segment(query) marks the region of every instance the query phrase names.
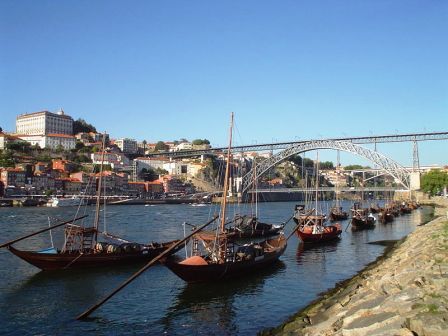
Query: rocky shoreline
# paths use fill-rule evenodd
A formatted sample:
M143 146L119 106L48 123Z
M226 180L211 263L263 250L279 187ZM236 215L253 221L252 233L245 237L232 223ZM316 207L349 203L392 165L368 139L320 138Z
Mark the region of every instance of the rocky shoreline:
M421 226L401 241L389 245L383 256L352 278L341 283L295 315L288 321L279 327L261 332L261 335L347 335L351 336L364 335L388 336L395 335L406 336L425 335L437 336L448 335L448 200L440 198L434 198L420 203L435 205L435 219Z

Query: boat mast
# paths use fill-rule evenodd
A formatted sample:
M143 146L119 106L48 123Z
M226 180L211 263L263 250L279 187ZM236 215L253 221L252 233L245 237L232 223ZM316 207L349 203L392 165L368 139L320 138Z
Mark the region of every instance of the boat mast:
M227 156L226 170L225 172L224 187L222 200L221 211L220 218L221 216L220 227L220 232L223 233L225 232L225 220L226 212L227 200L228 184L230 165L231 152L232 140L233 118L233 111L231 114L230 128L229 131L229 142Z
M102 144L102 151L100 167L100 173L98 185L97 189L96 210L95 215L94 226L96 230L95 233L95 241L96 243L99 224L100 209L101 197L102 186L103 170L104 166L105 148L105 137L106 139L105 133L103 133Z
M317 217L318 203L318 197L319 179L319 158L318 149L316 152L316 172L315 189L316 187L315 194L315 211Z
M339 177L340 159L340 152L338 149L337 154L337 156L336 171L337 172L336 179L335 198L336 202L335 207L336 205L336 211L339 211L339 206L340 208L339 201Z

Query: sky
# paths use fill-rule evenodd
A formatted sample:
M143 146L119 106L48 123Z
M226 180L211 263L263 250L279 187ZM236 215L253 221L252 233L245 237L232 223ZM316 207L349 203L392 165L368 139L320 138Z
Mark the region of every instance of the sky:
M55 112L61 108L75 119L82 118L114 138L127 137L150 142L205 138L214 146L226 146L231 111L235 113L235 145L340 137L448 131L448 2L440 0L291 1L237 0L218 1L92 0L0 0L0 126L6 131L14 131L16 115L44 110ZM447 140L419 143L421 165L448 164ZM404 165L412 165L412 143L379 145L377 149ZM361 163L351 155L342 155L343 164ZM324 158L335 161L336 153L327 152Z

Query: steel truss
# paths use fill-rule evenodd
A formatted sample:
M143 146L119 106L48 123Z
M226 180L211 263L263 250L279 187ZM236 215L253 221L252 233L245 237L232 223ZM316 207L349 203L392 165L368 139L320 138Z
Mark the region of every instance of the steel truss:
M355 144L349 141L321 140L315 140L311 141L298 143L264 160L257 163L247 174L243 176L242 183L242 193L246 192L252 185L254 180L254 171L256 171L256 179L262 176L267 170L283 161L289 157L294 155L313 150L324 149L331 149L344 151L361 156L372 162L392 176L403 185L406 189L410 189L410 174L405 168L396 162L377 152Z
M322 140L333 141L342 141L351 142L357 144L373 144L397 142L413 142L435 140L448 140L448 132L433 132L429 133L418 133L406 134L384 135L379 135L360 137L332 138L328 139L319 139L315 140L311 139L307 140L286 142L272 143L256 144L239 146L235 146L232 148L232 152L273 151L280 150L288 148L294 145L303 144L309 142ZM147 157L167 156L168 157L188 157L221 153L226 153L228 147L219 147L203 150L191 150L172 152L165 152L146 154Z

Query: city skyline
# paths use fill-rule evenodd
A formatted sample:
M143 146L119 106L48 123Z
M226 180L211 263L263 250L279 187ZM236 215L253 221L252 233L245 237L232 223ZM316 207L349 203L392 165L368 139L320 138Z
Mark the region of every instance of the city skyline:
M254 1L217 3L173 1L169 3L134 1L131 5L116 1L74 2L64 1L1 1L0 6L0 42L5 52L0 54L0 127L7 131L14 131L16 115L44 110L54 112L61 108L75 119L81 118L117 138L127 137L148 141L207 138L214 147L226 146L230 111L236 112L235 145L327 138L446 131L448 100L448 50L444 42L448 27L448 4L439 2L397 1L392 3L369 1L361 3L354 1L291 2ZM447 164L446 141L419 143L421 165ZM412 165L412 144L381 144L377 149L405 166ZM357 163L358 159L349 155L341 155L343 162ZM335 153L324 154L324 159L335 161Z

